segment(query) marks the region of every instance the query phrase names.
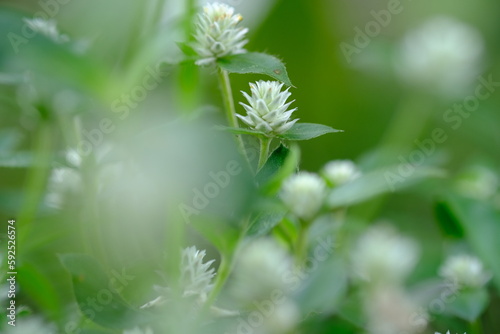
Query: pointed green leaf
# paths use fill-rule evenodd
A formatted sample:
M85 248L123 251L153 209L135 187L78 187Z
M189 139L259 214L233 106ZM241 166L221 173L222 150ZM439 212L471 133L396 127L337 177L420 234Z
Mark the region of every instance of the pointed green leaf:
M489 297L487 291L484 289L474 289L476 290L459 291L456 298L449 306L448 312L467 321L472 322L476 320L483 312L486 308L489 301Z
M337 132L343 132L342 130L338 130L325 125L320 124L308 123L297 123L292 126L292 128L287 131L279 136L279 138L296 141L307 140L321 136L325 134Z
M87 318L100 325L108 328L123 329L136 325L135 321L142 314L137 310L132 309L115 290L114 284L125 284L127 279L133 279L133 276L127 277L126 273L121 272L117 272L117 278L108 278L99 264L90 256L83 254L65 254L60 256L61 263L71 275L75 297L81 311Z
M238 73L242 74L249 73L264 74L282 82L289 86L293 86L289 78L284 64L276 57L262 53L251 52L247 53L234 55L221 58L217 60L217 64L223 69L231 73Z
M256 179L263 192L269 194L274 194L279 190L284 179L294 173L297 169L300 157L300 152L298 146L293 146L289 149L282 145L281 145L271 154L266 163L256 176Z

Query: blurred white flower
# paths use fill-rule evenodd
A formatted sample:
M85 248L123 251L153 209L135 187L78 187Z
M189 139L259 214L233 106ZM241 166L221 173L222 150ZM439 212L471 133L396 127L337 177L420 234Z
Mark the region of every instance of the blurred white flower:
M287 289L282 277L285 273L290 272L293 268L293 263L292 259L286 251L273 240L264 238L251 241L243 247L240 257L237 260L231 290L234 297L243 304L249 304L254 301L267 299L271 298L272 291L276 289L284 294Z
M61 209L64 205L64 201L67 195L76 193L82 188L82 179L79 171L73 168L63 167L53 169L49 178L47 188L48 190L45 197L45 204L50 207L56 209Z
M493 197L497 192L500 182L499 177L491 170L483 166L474 166L461 173L458 178L455 185L457 190L463 195L471 198L475 198L481 200L487 200Z
M294 301L289 298L285 298L285 299L275 306L276 308L271 316L267 318L264 327L264 333L269 334L290 333L296 325L300 322L301 318L300 310Z
M203 12L198 15L196 22L196 31L194 36L196 40L194 48L201 58L200 60L196 61L196 65L204 65L212 63L218 58L230 55L245 53L246 51L243 47L249 41L244 39L249 29L237 26L243 17L239 14L234 14L234 9L226 4L216 3L212 3L203 7Z
M189 297L193 296L197 297L197 303L203 304L207 300L208 294L213 289L212 279L215 275L215 269L210 267L215 260L211 260L207 262L203 263L203 259L206 254L206 250L197 250L195 246L191 246L182 251L180 268L181 270L180 284L183 292L183 297ZM156 286L154 288L160 295L160 296L141 306L141 308L149 308L163 305L169 298L171 291L168 287Z
M456 255L447 259L443 266L440 268L439 273L443 278L448 279L469 288L479 288L485 285L492 276L484 270L482 262L478 258L468 255Z
M275 81L261 81L254 83L250 83L251 92L251 96L242 91L242 93L250 105L240 102L247 112L247 116L235 115L251 128L269 134L280 134L290 129L298 119L290 120L291 115L297 108L287 110L290 105L293 101L286 103L286 101L290 96L289 88L282 92L283 83Z
M215 260L211 260L207 262L203 263L203 259L206 254L206 250L197 250L195 246L184 249L182 253L181 270L181 280L184 290L184 296L198 295L204 297L210 292L213 287L211 283L212 279L215 275L215 269L210 267Z
M399 235L389 226L373 226L365 232L358 240L352 252L351 259L354 272L362 279L371 283L384 284L386 283L391 284L400 283L411 271L414 267L418 259L418 248L414 241Z
M63 43L69 41L68 36L62 34L58 31L55 20L47 20L39 18L31 18L33 19L24 18L23 20L27 26L35 32L39 33L49 38L57 43Z
M136 327L135 328L128 330L123 331L123 334L154 334L154 333L150 328L146 328L145 330L140 329L142 328Z
M48 324L44 323L43 319L34 316L26 317L20 319L16 319L16 326L6 326L6 330L5 330L4 334L25 334L29 333L46 334L56 334L57 332L55 326Z
M300 172L286 179L281 190L280 196L284 203L293 214L300 218L307 220L313 219L322 206L326 192L326 185L322 178L316 174L307 172Z
M365 306L365 311L368 318L367 326L370 334L380 334L421 333L427 325L428 321L428 314L419 312L418 305L414 304L410 298L400 288L385 286L380 287L373 291L366 297L364 302ZM419 313L419 317L414 317Z
M322 174L327 180L331 185L336 186L344 184L349 182L359 177L361 174L355 163L350 160L334 160L329 162L324 166Z
M463 93L481 71L481 61L483 56L484 44L482 37L476 29L452 18L444 17L437 17L427 22L420 27L408 33L401 44L396 66L398 72L404 80L410 83L427 89L431 89L441 95L453 97Z

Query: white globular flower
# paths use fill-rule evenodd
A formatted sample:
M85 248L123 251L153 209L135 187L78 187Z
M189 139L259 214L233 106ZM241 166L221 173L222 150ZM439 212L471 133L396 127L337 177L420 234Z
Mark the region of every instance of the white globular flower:
M199 295L203 300L213 288L212 279L215 275L215 268L210 268L215 260L211 260L207 262L203 263L203 259L206 254L206 250L197 250L194 245L183 250L181 264L181 280L184 290L184 296Z
M31 18L33 19L24 18L23 20L27 26L35 32L44 35L52 40L57 43L63 43L69 41L68 36L62 34L58 31L55 20L47 20L39 18Z
M482 262L476 257L468 255L456 255L447 259L443 266L440 268L439 273L443 278L448 279L462 286L470 288L481 288L491 277L491 275L485 272Z
M201 13L197 16L196 27L194 49L201 58L195 63L198 65L205 65L213 63L218 58L230 55L245 53L244 45L249 41L244 38L249 29L237 26L243 17L239 14L234 14L234 9L226 4L216 3L206 5Z
M355 163L350 160L334 160L329 162L324 166L322 174L325 178L332 186L336 186L344 184L349 182L359 177L361 174Z
M301 172L291 176L283 184L280 195L281 199L291 212L298 217L305 220L310 220L318 213L322 206L326 193L326 185L323 179L316 174L307 172Z
M377 285L380 283L383 285L387 283L389 284L400 283L409 274L416 264L418 257L418 248L414 241L398 234L389 226L382 225L371 228L360 237L351 254L351 259L354 273L363 280Z
M232 295L243 305L251 304L253 301L266 299L270 298L273 290L277 289L284 292L288 290L284 283L283 276L292 272L293 266L293 260L283 247L281 247L274 239L262 238L261 239L253 240L244 245L240 256L237 261L231 286Z
M425 23L420 27L407 34L400 47L397 69L403 80L421 87L433 89L441 95L453 97L464 93L464 91L481 71L481 61L483 56L484 44L482 37L476 29L449 17L437 17Z
M298 119L290 120L291 115L297 108L287 110L293 101L286 103L291 94L288 90L282 91L283 83L275 81L259 81L255 83L250 83L251 92L251 96L244 92L242 92L249 104L239 102L247 112L247 116L237 115L240 119L252 129L262 132L269 136L283 133L291 128Z

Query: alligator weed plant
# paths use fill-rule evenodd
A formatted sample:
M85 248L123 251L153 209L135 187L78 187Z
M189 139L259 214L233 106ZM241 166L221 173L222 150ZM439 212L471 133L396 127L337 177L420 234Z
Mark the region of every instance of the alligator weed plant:
M0 188L0 217L6 221L5 240L15 241L2 249L2 333L75 333L100 334L228 333L247 334L350 333L400 334L459 328L461 332L481 333L486 315L498 310L498 294L494 302L493 284L498 285L498 243L480 240L499 236L499 224L487 225L498 216L490 201L497 189L493 189L480 200L460 195L464 188L485 195L484 186L498 181L494 173L483 170L459 182L435 206L451 245L442 260L426 260L427 253L411 228L396 229L397 214L379 217L374 213L394 191L411 192L420 183L443 178L443 171L430 164L401 175L402 165L387 165L387 156L374 156L375 163L361 164L327 155L319 171L301 169L301 149L322 142L316 137L346 135L328 124L312 123L298 92L307 83L294 81L281 59L266 53L249 51L252 35L241 14L228 4L210 3L199 7L186 0L185 17L162 18L162 0L123 9L144 18L127 27L118 22L106 41L77 28L62 31L55 19L63 1L52 1L52 7L30 18L16 11L0 9L0 25L8 37L0 43L0 95L12 111L0 133L0 164L6 185ZM483 216L479 227L470 227L477 214Z

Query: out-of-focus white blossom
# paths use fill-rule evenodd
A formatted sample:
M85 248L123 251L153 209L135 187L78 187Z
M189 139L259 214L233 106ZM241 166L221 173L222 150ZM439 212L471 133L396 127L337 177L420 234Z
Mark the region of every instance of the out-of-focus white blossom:
M249 29L237 26L243 17L239 14L234 14L234 9L226 4L216 3L211 3L203 7L203 12L198 15L196 22L196 31L194 36L196 40L194 48L201 58L195 63L199 65L204 65L212 63L218 58L230 55L245 53L244 45L249 41L244 38Z
M44 35L52 40L57 43L63 43L69 41L68 36L62 34L58 31L55 20L47 20L39 18L31 18L33 19L24 18L23 20L27 26L35 32Z
M284 182L280 195L284 203L293 214L300 218L307 220L312 219L318 212L322 206L325 197L326 189L326 185L322 178L316 174L307 172L300 172L297 174L293 175Z
M231 291L233 296L243 304L258 300L262 300L271 298L271 292L276 289L280 291L284 294L287 289L282 276L293 268L293 263L292 259L286 251L272 239L259 239L252 241L242 249L235 268Z
M407 34L401 45L397 62L397 71L406 82L434 91L441 95L453 97L463 93L481 71L481 61L483 56L484 44L482 37L476 29L452 18L446 17L437 17L429 21Z
M427 325L428 321L428 315L424 312L419 312L418 305L414 304L409 297L400 289L396 287L384 286L378 288L370 293L364 300L365 310L368 320L367 327L370 334L382 334L421 333Z
M411 271L414 267L418 259L418 248L414 241L399 235L389 226L382 225L370 228L360 237L352 252L352 261L353 271L362 279L371 283L382 284L393 284L400 283Z
M212 280L215 275L215 268L210 268L215 260L211 260L204 263L203 260L206 254L206 250L198 250L195 246L191 246L182 251L181 266L180 270L181 270L180 284L183 297L189 297L193 296L197 297L197 302L201 304L207 300L208 294L213 288ZM149 308L163 305L169 298L171 291L168 287L154 286L155 290L160 294L160 296L149 302L141 306L141 308Z
M443 266L439 269L439 274L443 277L465 287L472 288L478 288L485 285L492 276L484 270L482 262L478 258L468 255L456 255L447 259Z
M290 120L291 115L297 108L287 110L293 101L286 103L291 94L288 90L289 88L282 92L283 83L276 81L259 81L255 83L250 83L251 92L251 96L245 92L241 92L247 100L249 105L240 102L246 111L248 116L236 115L239 118L252 129L262 132L269 135L280 134L290 129L298 119Z
M350 160L334 160L329 162L324 166L322 174L327 180L331 185L336 186L344 184L358 178L361 174L355 163Z
M26 334L30 333L43 334L57 334L56 327L50 324L46 324L41 318L33 316L29 317L25 317L21 319L16 319L16 325L14 326L7 325L5 330L4 334Z

